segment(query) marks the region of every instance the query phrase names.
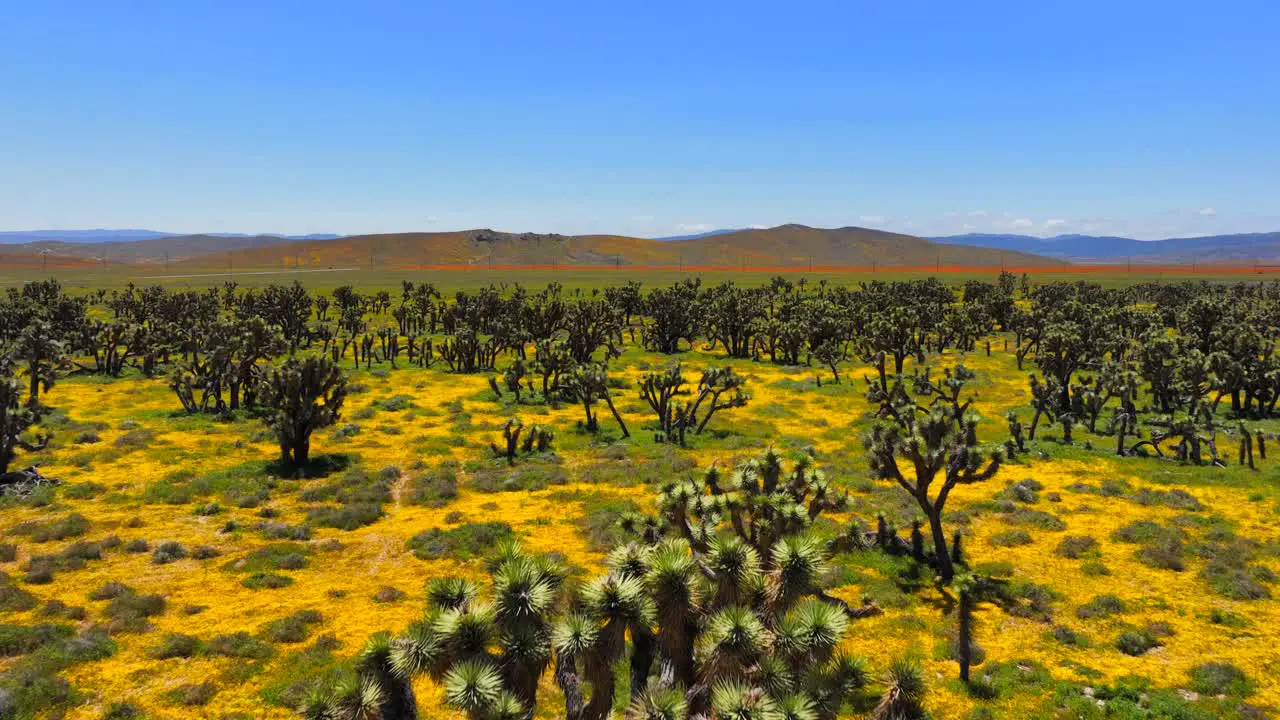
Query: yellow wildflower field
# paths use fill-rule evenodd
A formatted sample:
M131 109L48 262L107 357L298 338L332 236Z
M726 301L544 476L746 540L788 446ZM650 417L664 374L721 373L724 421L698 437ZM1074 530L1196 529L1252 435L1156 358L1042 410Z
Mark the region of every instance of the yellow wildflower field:
M580 430L580 406L513 405L494 396L485 375L451 375L442 369L352 370L353 393L337 426L317 432L313 452L344 462L331 477L299 480L271 477L278 446L252 416L224 422L186 415L163 379L74 377L61 379L44 400L59 411L45 426L56 435L51 448L19 459L66 483L46 504L13 504L0 512L0 532L17 550L0 568L37 601L29 609L3 611L4 624L49 623L50 603L85 609L77 625L104 622L110 601L90 597L108 583L124 583L138 595L160 595L165 607L138 627L114 633L115 654L74 665L62 674L80 694L67 719L97 720L113 703L128 702L152 718L295 717L279 690L315 637L330 636L337 656L351 656L376 631L398 631L422 615L424 583L444 575L486 576L476 557L416 555L409 543L421 534L483 523L505 523L529 551L555 554L586 576L599 571L618 507L649 509L662 479L757 455L765 447L813 453L820 468L852 494L853 508L836 519L873 524L881 511L905 531L915 513L899 488L869 480L860 437L870 423L861 366L846 368L838 386L824 370L737 361L751 399L746 407L722 411L686 450L653 441L653 416L635 389L638 378L670 359L629 347L612 366L614 400L633 436L623 440L607 410L599 413L604 442ZM1264 460L1259 470L1186 468L1152 458L1115 458L1105 440L1080 431L1072 448L1058 444L1054 428L1043 427L1031 453L1003 466L992 480L958 487L949 503L969 564L1025 590L1012 608L982 603L975 636L986 657L974 672L1005 662L1005 671L1100 686L1139 676L1158 689L1185 690L1190 669L1210 661L1231 662L1254 683L1251 705L1280 708L1280 600L1242 599L1215 592L1194 548L1247 542L1255 549L1254 566L1280 572L1275 464ZM838 557L836 595L855 605L872 599L884 612L851 624L845 648L866 658L877 675L898 655L912 655L925 667L929 689L925 705L939 718L961 717L985 707L992 717L1033 717L1056 692L1053 682L1030 683L991 702L975 698L955 681L949 600L926 579L907 589L895 566L860 557ZM973 384L982 440L1001 444L1009 434L1002 416L1012 408L1029 417L1026 377L997 338L991 351L929 358L936 369L963 362L978 374ZM265 625L309 609L321 614L305 641L271 641L267 658L203 653L161 659L156 649L167 634L191 635L204 642L242 632L262 640ZM313 521L332 477L358 470L388 483L382 517L344 529ZM554 430L553 457L507 468L490 450L510 416ZM1139 521L1150 521L1193 550L1178 560L1182 569L1153 566L1140 543L1123 540ZM23 579L31 558L114 537L109 550L77 567L57 568L47 581ZM286 544L302 559L276 569L290 584L277 588L245 585L257 560ZM26 529L77 514L89 522L81 534L36 543ZM457 493L426 503L416 497L423 478L441 472L456 474ZM428 679L415 686L424 717L457 717ZM1124 631L1147 629L1161 644L1135 656L1114 645ZM681 356L688 378L727 358L697 349ZM546 677L538 717L556 717L561 700ZM1114 596L1124 609L1104 615L1079 611L1100 595ZM185 557L157 564L156 551L164 542L181 544ZM181 689L211 683L203 704L184 704ZM1063 554L1064 537L1092 538L1075 558ZM1010 501L1011 486L1028 479L1026 495Z

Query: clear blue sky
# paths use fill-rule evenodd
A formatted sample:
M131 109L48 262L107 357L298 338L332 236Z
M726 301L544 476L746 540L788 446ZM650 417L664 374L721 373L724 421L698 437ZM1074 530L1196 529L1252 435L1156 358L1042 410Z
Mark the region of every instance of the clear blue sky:
M800 223L820 226L865 225L925 234L977 231L1128 233L1139 237L1280 229L1280 2L767 2L381 2L0 0L0 229L142 227L173 231L370 232L469 228L666 235L703 228Z

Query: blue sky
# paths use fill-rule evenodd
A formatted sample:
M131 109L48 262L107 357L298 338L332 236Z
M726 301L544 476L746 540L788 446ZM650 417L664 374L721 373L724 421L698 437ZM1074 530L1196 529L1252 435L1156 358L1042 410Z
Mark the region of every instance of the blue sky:
M819 226L863 225L923 234L975 231L1116 233L1141 237L1280 229L1280 43L1280 4L1272 2L787 2L269 2L0 0L0 229L142 227L175 231L376 232L470 228L667 235L703 229L798 222Z

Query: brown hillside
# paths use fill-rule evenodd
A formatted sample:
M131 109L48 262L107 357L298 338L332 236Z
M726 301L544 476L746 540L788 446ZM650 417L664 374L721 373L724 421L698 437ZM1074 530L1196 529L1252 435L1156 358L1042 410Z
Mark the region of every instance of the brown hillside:
M683 241L663 241L612 235L519 234L480 230L437 233L409 233L354 236L333 240L285 242L192 258L183 263L190 266L224 266L229 262L238 267L312 266L317 267L395 267L429 265L605 265L764 266L865 266L1000 265L1038 265L1053 262L1035 255L958 245L937 244L917 237L861 228L818 229L799 225L785 225L774 228L742 231Z

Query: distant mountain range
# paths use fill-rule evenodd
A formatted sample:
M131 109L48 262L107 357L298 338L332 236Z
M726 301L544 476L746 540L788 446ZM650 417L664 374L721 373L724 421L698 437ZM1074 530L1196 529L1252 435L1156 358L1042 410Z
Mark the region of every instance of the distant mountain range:
M716 229L693 234L670 236L661 237L652 239L659 241L679 241L696 239L718 235L744 231L744 228Z
M987 234L977 233L928 238L938 243L971 246L1029 253L1061 258L1074 262L1123 263L1127 261L1146 263L1231 263L1280 260L1280 232L1238 234L1142 241L1130 238L1071 234L1044 238L1012 234Z
M891 266L978 265L985 266L1046 264L1048 259L1016 252L934 243L922 238L857 227L823 229L791 224L773 228L726 231L687 239L661 240L613 235L570 235L502 232L486 229L451 232L365 235L326 240L280 242L191 257L183 262L188 266L281 267L345 267L437 265L636 265L682 267L799 267L831 265L844 266ZM173 238L149 242L173 242Z
M192 267L342 267L446 265L645 265L729 267L744 265L759 267L853 266L1044 266L1060 262L1091 263L1243 264L1280 261L1280 232L1144 241L1120 237L1065 235L1048 238L1001 234L974 234L926 238L857 227L826 229L791 224L765 229L720 229L691 235L652 239L613 235L571 235L503 232L485 229L444 232L340 236L329 234L301 236L253 235L227 233L171 236L154 230L29 231L0 233L0 265L125 263L139 265L184 265Z
M142 229L90 229L86 230L50 230L0 231L0 244L20 244L42 242L81 243L122 242L131 242L172 237L191 236L191 234L158 231ZM334 239L342 236L335 234L285 235L265 234L227 233L203 233L202 236L227 238L270 237L288 240L301 240Z

